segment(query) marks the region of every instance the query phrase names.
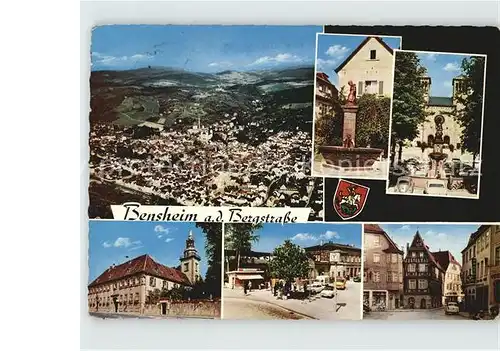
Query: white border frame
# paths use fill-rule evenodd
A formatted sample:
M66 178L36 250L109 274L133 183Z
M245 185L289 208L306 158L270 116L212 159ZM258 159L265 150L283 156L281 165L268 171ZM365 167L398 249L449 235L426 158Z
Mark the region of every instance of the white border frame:
M400 38L400 48L403 44L403 37L401 36L386 35L366 34L353 34L331 33L322 33L316 33L316 38L314 66L313 104L312 129L312 146L311 150L312 154L311 159L311 176L318 177L340 179L349 179L372 180L387 180L389 176L390 144L390 130L392 119L392 105L393 89L391 96L391 104L389 118L389 135L387 151L388 158L387 159L386 175L382 175L381 177L374 177L357 175L341 174L336 175L320 174L315 174L314 170L315 146L315 126L316 116L315 112L316 106L316 79L317 69L318 49L319 35L330 36L344 36L342 37L350 36L367 38L368 37L391 38ZM394 67L395 60L393 59L393 72L392 77L394 83ZM393 57L396 55L393 52Z
M485 61L484 65L483 80L483 94L480 138L479 159L480 160L478 170L479 175L478 178L478 184L476 196L458 196L438 195L434 195L407 193L389 192L389 183L390 173L387 174L386 183L386 195L416 196L434 198L464 199L473 200L478 200L480 196L480 186L482 174L481 169L483 162L483 141L484 119L484 111L486 102L485 95L487 64L487 55L485 54L458 53L452 52L426 51L396 49L394 52L393 58L394 62L393 66L395 67L396 58L397 52L410 52L418 54L427 54L450 55L458 55L469 56L484 57ZM391 100L389 136L389 153L390 149L392 134L392 111L393 105ZM393 73L393 88L394 90L395 75Z

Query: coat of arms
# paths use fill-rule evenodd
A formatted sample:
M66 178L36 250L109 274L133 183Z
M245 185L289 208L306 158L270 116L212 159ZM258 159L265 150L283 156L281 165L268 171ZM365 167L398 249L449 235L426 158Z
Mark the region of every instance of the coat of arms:
M369 188L352 182L340 179L334 196L334 209L341 218L345 220L351 219L358 215L363 209L369 192Z

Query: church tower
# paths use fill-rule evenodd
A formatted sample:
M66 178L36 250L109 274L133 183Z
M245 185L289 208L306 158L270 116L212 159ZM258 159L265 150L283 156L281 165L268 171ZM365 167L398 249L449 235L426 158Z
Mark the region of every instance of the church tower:
M200 269L199 264L201 259L196 250L192 231L190 231L188 237L186 241L186 246L183 255L180 259L181 263L181 270L188 278L192 285L200 278Z

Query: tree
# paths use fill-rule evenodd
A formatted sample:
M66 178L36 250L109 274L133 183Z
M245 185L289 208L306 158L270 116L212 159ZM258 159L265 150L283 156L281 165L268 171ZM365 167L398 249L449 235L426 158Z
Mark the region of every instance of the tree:
M358 101L358 110L356 118L356 124L355 143L357 146L364 147L368 146L381 148L387 151L389 130L390 112L390 106L391 102L390 98L386 97L379 98L373 94L364 94Z
M241 256L241 253L247 251L251 251L251 245L259 240L259 235L254 234L255 231L262 228L262 224L240 223L231 223L229 224L225 224L225 240L227 240L227 247L230 249L235 250L236 254L237 265L237 269L239 269Z
M214 223L200 222L195 225L203 230L206 239L205 244L205 248L208 264L207 272L205 276L205 286L206 292L210 294L214 297L220 297L221 276L222 262L222 224L218 223Z
M483 98L485 61L484 57L471 57L470 59L464 58L461 65L463 80L463 89L456 95L457 105L457 115L456 119L463 128L463 132L461 136L461 140L462 148L473 154L473 166L474 168L476 158L480 150Z
M391 160L393 164L395 153L396 145L406 139L413 140L419 133L418 126L425 121L427 114L425 110L426 103L424 87L421 83L421 79L426 73L425 68L421 65L417 54L410 52L397 52L395 59L394 87L392 111Z
M307 277L309 270L308 260L304 249L288 240L286 240L283 244L275 248L273 254L273 258L270 262L270 267L271 275L279 279L283 279L287 282L291 282L296 278Z

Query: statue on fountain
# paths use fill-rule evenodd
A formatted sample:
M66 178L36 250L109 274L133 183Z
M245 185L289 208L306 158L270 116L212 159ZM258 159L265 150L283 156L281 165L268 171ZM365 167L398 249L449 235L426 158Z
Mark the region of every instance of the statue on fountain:
M349 133L343 141L343 147L348 148L353 148L354 146L354 141Z
M351 105L349 106L355 105L356 99L356 85L352 82L354 81L350 81L348 82L349 88L349 93L347 99L347 104L345 105Z

